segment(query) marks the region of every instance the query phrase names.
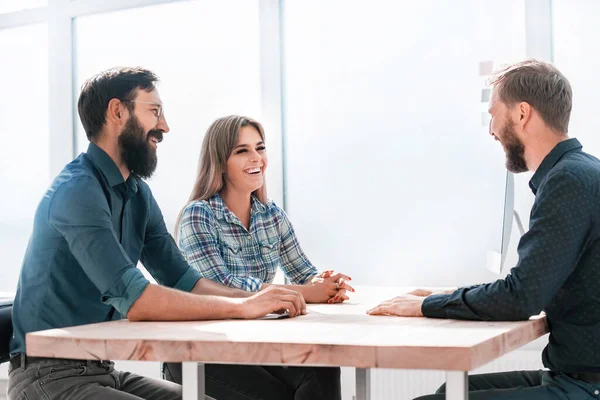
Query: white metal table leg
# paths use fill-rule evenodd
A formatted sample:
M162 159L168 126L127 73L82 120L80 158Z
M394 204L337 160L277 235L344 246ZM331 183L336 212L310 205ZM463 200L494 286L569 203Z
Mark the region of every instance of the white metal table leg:
M446 400L468 400L468 373L464 371L446 371Z
M370 368L356 368L356 400L371 400L371 372Z
M205 400L205 369L204 365L196 362L182 362L182 395L183 400Z

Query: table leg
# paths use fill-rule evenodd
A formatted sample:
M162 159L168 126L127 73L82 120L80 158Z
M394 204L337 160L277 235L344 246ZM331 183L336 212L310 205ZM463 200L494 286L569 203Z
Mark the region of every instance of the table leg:
M205 400L205 370L204 365L196 362L182 362L182 384L183 400Z
M371 400L371 372L370 368L356 368L356 400Z
M446 400L468 400L468 373L464 371L446 371Z

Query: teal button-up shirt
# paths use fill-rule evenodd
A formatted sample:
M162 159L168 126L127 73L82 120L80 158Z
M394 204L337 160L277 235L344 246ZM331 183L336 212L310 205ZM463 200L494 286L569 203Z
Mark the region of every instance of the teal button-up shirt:
M91 143L88 150L66 166L51 184L36 211L33 230L22 265L13 311L13 335L10 346L11 356L25 351L25 334L33 331L102 322L120 315L126 316L130 308L149 283L136 266L139 259L159 284L189 292L200 278L200 274L185 261L167 230L160 210L147 184L133 174L125 182L117 166L105 152Z

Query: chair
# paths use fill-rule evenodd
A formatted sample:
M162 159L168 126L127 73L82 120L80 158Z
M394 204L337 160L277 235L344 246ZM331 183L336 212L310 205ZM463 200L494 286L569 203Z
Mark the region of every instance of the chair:
M0 299L0 364L9 361L10 357L9 350L9 342L13 332L12 323L12 313L13 299Z

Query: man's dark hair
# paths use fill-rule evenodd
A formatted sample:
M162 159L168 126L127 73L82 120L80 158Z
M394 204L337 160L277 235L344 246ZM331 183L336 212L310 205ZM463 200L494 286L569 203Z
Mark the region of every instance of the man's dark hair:
M530 59L509 66L504 69L493 74L490 79L490 83L497 92L500 100L510 107L519 102L527 102L536 110L547 125L558 133L567 134L572 106L572 90L569 82L561 72L551 64L541 61Z
M149 92L154 90L158 77L152 72L146 69L137 67L133 68L123 67L119 67L104 71L89 79L82 86L81 91L78 101L78 112L84 129L89 141L94 142L97 138L102 128L106 121L106 113L110 100L115 98L123 102L131 113L134 107L134 103L129 102L136 97L136 89L140 89Z

